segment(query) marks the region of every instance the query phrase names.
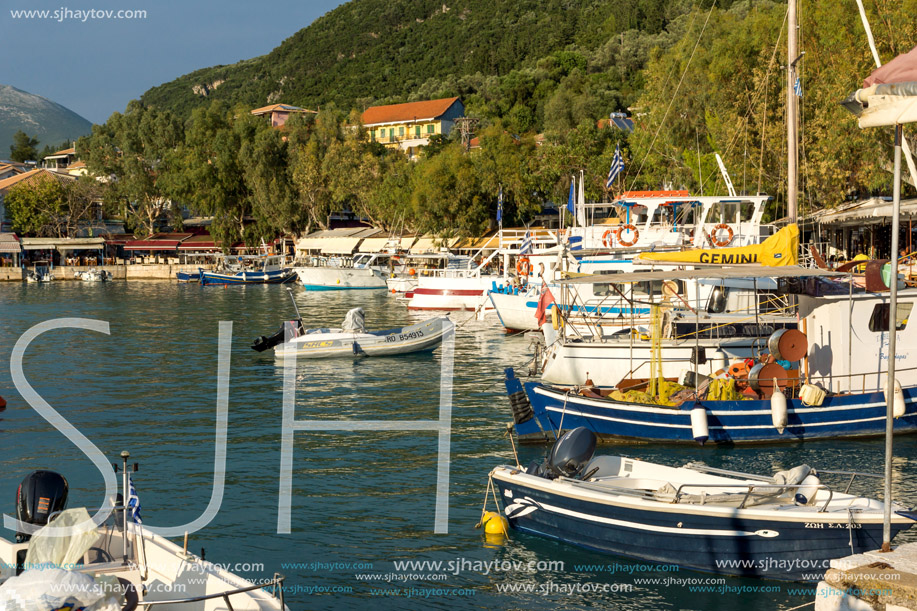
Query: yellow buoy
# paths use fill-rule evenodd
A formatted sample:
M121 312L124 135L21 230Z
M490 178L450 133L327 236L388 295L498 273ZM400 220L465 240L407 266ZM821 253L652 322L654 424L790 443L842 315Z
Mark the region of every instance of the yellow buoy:
M485 513L481 521L484 527L485 533L488 535L502 535L508 532L509 528L508 520L503 516L496 512L491 511Z

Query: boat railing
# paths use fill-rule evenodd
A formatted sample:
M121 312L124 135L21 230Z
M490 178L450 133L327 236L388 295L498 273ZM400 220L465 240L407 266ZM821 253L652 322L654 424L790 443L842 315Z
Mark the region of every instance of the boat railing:
M267 583L263 584L253 585L228 591L181 599L146 601L138 602L138 607L150 607L162 605L180 605L222 598L228 609L234 609L228 597L235 595L269 587L271 587L271 595L279 600L281 610L285 610L283 582L285 578L281 573L275 573L273 578Z
M719 484L711 485L710 483L698 484L690 484L686 483L678 486L671 502L673 504L679 503L683 488L710 488L723 489L728 488L740 490L745 489L745 495L738 508L743 509L754 491L761 489L769 489L779 492L777 496L791 490L798 490L804 488L814 488L817 490L827 490L829 494L827 499L818 510L818 513L826 512L829 505L833 498L833 490L826 485L822 484L815 486L808 484L792 484L762 483L740 484Z
M709 474L757 480L764 482L771 482L773 479L763 476L742 472L711 467L701 462L689 462L683 467L691 470ZM836 470L828 470L816 469L815 474L823 474L851 476L844 491L845 494L848 493L856 477L867 477L879 479L884 479L884 475L864 472Z

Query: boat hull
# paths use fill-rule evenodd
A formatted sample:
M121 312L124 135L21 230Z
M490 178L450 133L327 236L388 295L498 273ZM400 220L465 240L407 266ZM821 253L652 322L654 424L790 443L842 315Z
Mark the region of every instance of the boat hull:
M886 405L884 394L873 392L829 397L818 407L805 406L799 399L788 399L788 425L781 433L773 426L770 400L716 401L702 401L698 404L705 409L709 432L709 442L716 444L791 442L820 439L880 436L885 433ZM633 403L586 397L538 383L525 383L523 388L532 408L532 417L514 425L521 441L542 442L554 439L554 432L562 426L565 431L584 425L605 442L639 442L696 443L692 432L691 411L696 405L690 401L677 408ZM906 413L894 421L894 432L899 433L917 433L917 387L904 388ZM505 381L510 394L523 390L522 382L514 377Z
M295 269L299 281L307 290L314 291L339 290L370 289L385 289L387 284L380 271L370 268L346 268L324 267L302 267Z
M263 284L282 284L290 281L296 276L290 270L278 270L265 272L256 271L252 272L241 272L237 274L221 274L213 272L203 271L200 274L200 281L202 285L240 285Z
M643 504L621 501L619 497L595 500L579 493L572 487L498 467L492 474L504 512L512 529L561 541L596 551L718 574L797 581L818 581L829 567L830 560L854 553L876 549L882 544L882 521L861 522L854 516L851 529L847 512L820 515L817 522L745 517L743 509L717 508L710 511L698 511L698 507L667 503ZM910 526L910 521L896 517L892 525L892 536Z

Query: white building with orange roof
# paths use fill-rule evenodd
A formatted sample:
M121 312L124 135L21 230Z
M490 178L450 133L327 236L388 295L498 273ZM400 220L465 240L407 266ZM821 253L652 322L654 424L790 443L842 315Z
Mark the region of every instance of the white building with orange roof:
M277 128L282 128L291 115L298 114L317 114L317 111L302 108L285 104L274 104L252 110L251 114L257 116L270 116L271 126Z
M362 113L361 120L364 127L369 133L370 139L381 143L390 148L398 148L405 151L409 157L415 157L420 148L429 144L429 138L435 134L448 135L454 126L456 119L464 116L464 105L458 97L371 107Z
M75 147L71 147L56 152L43 158L42 163L42 167L46 169L57 170L65 170L78 159L77 158Z

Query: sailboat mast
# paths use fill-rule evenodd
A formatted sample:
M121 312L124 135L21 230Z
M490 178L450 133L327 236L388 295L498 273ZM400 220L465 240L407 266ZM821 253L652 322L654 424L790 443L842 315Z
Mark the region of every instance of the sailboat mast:
M797 221L798 163L798 133L797 129L798 117L798 98L795 92L795 87L797 76L796 63L799 59L797 33L797 5L796 0L788 0L788 35L787 58L787 85L786 89L787 101L786 111L788 156L787 193L787 213L788 221L792 223Z

